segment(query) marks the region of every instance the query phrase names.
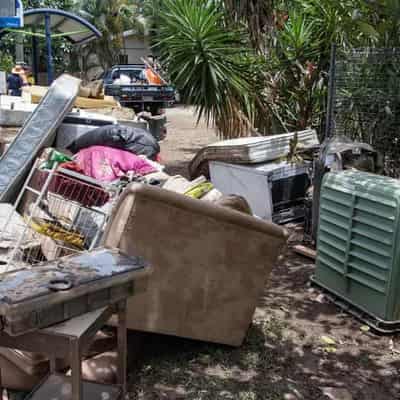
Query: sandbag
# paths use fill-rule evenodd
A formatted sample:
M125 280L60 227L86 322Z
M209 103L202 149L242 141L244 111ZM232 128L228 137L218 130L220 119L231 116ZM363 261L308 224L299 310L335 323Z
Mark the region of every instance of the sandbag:
M81 136L69 145L68 149L74 153L75 153L82 149L97 145L103 146L107 146L116 148L131 152L137 155L144 155L150 159L154 160L160 151L160 147L156 139L147 131L143 129L115 124L100 127L90 131Z

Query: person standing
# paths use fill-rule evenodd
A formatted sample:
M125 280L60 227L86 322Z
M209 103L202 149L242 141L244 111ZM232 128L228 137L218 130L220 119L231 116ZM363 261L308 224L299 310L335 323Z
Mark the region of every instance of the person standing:
M24 72L23 68L19 65L17 65L12 69L11 73L7 78L7 86L8 94L12 96L21 96L22 94L22 88L24 85L24 81L22 77L22 75Z

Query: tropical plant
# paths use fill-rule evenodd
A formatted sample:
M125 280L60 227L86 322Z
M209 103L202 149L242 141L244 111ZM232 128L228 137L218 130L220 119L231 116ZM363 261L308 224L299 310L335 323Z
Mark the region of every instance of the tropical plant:
M369 22L368 15L363 2L356 0L345 0L339 3L334 0L294 0L280 2L274 15L281 17L276 22L273 44L270 48L268 55L270 59L266 82L268 96L264 98L285 130L296 130L311 127L321 128L325 121L324 117L331 46L335 42L341 49L366 44L370 45L376 42L377 38L375 30ZM271 131L277 132L277 124L271 126Z
M27 9L28 8L52 8L57 9L68 10L72 8L74 3L74 0L23 0L24 7Z
M345 47L364 44L373 44L377 39L377 33L368 20L369 9L366 5L365 0L343 0L339 1L333 0L294 0L293 7L303 14L306 19L313 22L316 30L320 38L321 50L321 54L329 52L332 43Z
M243 22L246 26L252 46L258 51L264 54L269 44L269 40L273 31L276 16L274 12L274 0L223 0L223 4L227 15L231 23L238 23Z
M324 97L324 74L318 67L318 59L321 43L315 29L314 22L306 19L304 15L294 11L289 14L288 20L277 35L277 41L276 45L271 53L272 61L269 66L268 78L265 82L267 89L265 100L274 112L276 117L281 123L281 128L286 131L304 129L318 122L321 102ZM279 131L276 125L270 127L275 132Z
M140 17L139 12L139 8L140 3L137 3L132 0L82 0L76 7L78 12L92 23L101 31L102 35L100 39L91 42L80 49L80 52L84 59L85 69L91 67L90 60L91 56L96 55L96 61L103 70L106 70L119 60L118 58L124 46L124 39L123 34L125 30L132 29L136 29L139 33L143 33L144 29L144 22Z
M378 39L376 44L381 47L400 47L400 2L397 0L377 0L372 2L368 2L368 13L370 24L374 26L374 29Z
M14 62L12 56L7 54L2 54L0 51L0 71L12 72L11 71L12 67L14 66Z
M1 37L0 42L0 60L1 62L5 61L3 65L8 65L10 59L14 64L14 58L13 56L15 52L15 37L9 34L10 35L5 35Z
M310 126L319 128L324 122L324 117L331 46L334 42L341 49L365 44L370 45L374 44L377 39L376 32L369 22L368 15L363 2L356 0L346 0L339 2L332 0L294 0L289 2L282 2L280 6L280 13L287 11L285 24L277 26L275 34L275 43L270 52L273 61L270 71L275 74L267 81L267 85L275 87L275 97L267 99L280 118L284 123L285 129L303 129Z
M148 0L156 11L151 14L155 25L156 48L162 55L162 60L169 70L171 79L184 95L185 102L196 105L199 115L205 114L211 121L237 121L237 116L243 117L253 128L237 129L234 123L219 124L218 128L224 137L239 136L256 130L262 134L275 133L309 127L322 127L326 104L328 75L331 46L334 42L341 51L352 47L382 45L388 46L398 45L400 38L400 4L398 0L342 0L205 0L171 1ZM223 73L213 73L214 68ZM213 25L213 29L208 25L209 20ZM217 41L212 40L214 34Z
M251 51L245 47L246 38L240 30L228 29L224 25L224 16L215 2L196 0L164 0L162 9L159 15L160 23L157 47L159 51L160 60L167 70L170 78L179 91L183 102L194 105L200 118L204 116L208 122L215 123L218 131L223 133L224 137L246 135L253 125L254 117L254 96L252 96Z

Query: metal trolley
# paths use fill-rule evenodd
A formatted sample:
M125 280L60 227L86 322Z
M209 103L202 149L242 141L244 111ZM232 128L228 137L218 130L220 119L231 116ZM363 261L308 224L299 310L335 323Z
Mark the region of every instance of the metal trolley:
M8 271L25 264L32 265L48 260L52 260L65 255L92 249L99 245L104 230L111 212L113 200L116 196L118 190L112 186L101 186L98 181L67 169L57 167L57 163L51 170L40 168L40 160L37 160L28 177L15 203L10 209L10 213L5 219L0 236L0 247L6 248L5 255L2 259L3 271ZM22 214L22 218L16 213L17 209Z

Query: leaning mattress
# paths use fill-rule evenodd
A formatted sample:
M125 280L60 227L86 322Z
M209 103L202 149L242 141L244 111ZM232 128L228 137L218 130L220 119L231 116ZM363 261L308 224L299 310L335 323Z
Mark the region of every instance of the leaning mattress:
M71 110L79 91L80 84L80 80L68 75L63 75L55 81L54 81L47 93L39 104L24 124L16 137L0 160L0 202L10 202L14 201L33 162L43 148L50 146L54 143L57 128L61 123L67 113Z
M189 165L189 171L192 179L201 174L203 165L211 161L223 161L231 163L246 164L251 164L271 161L287 155L290 147L290 142L297 132L298 144L304 148L312 147L320 144L315 130L307 130L303 131L295 132L284 134L259 137L248 137L222 141L206 146L198 152Z

